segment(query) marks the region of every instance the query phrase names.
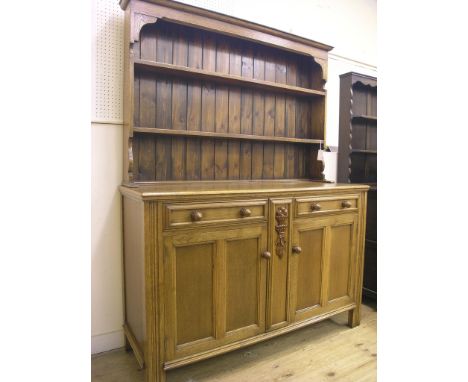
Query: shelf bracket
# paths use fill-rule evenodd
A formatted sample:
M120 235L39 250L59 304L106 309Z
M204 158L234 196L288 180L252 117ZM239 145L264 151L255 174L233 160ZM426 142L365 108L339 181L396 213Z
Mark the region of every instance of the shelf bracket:
M322 79L324 85L327 81L328 75L328 65L327 60L312 56L313 60L321 67L322 71Z
M131 35L130 42L133 43L136 41L139 41L140 37L140 32L143 27L147 24L152 24L157 22L159 18L140 13L133 13L132 23L131 28Z

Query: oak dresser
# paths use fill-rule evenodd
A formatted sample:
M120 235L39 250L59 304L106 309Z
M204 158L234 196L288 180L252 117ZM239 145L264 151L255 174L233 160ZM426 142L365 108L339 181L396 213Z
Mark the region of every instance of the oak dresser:
M146 369L146 381L165 381L165 371L265 340L347 311L351 328L359 324L360 314L367 191L369 186L361 184L336 184L323 181L323 163L316 158L325 146L325 111L328 45L249 22L173 1L151 0L121 0L121 6L125 13L124 125L124 182L120 188L123 203L125 322L126 345L132 349L141 367Z

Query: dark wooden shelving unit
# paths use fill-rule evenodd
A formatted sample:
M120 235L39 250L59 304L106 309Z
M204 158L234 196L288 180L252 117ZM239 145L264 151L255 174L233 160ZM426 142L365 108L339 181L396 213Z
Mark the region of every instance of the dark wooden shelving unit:
M284 50L238 38L159 19L156 23L150 22L141 27L139 38L133 45L133 54L127 65L131 76L128 80L128 110L124 151L126 156L124 179L130 183L182 180L211 180L308 179L323 180L323 164L316 159L319 148L325 145L325 77L322 60L308 54Z
M369 185L367 217L365 264L364 273L363 294L373 298L377 299L377 78L351 72L340 76L340 128L338 162L338 181L349 183L363 183Z

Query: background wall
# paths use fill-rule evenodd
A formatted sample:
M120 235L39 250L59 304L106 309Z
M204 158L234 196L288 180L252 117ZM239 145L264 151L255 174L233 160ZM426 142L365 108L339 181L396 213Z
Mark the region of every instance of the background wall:
M123 320L121 226L120 199L118 191L122 172L122 123L123 15L117 0L92 0L92 117L91 126L92 148L92 268L91 282L92 320L92 352L96 353L120 347L124 344L122 326ZM327 87L327 145L338 146L339 98L339 75L351 71L377 76L376 22L377 16L377 0L291 0L287 1L217 0L187 0L182 2L209 9L279 29L334 46L329 56L329 73ZM335 163L333 157L326 169L327 179L335 180Z

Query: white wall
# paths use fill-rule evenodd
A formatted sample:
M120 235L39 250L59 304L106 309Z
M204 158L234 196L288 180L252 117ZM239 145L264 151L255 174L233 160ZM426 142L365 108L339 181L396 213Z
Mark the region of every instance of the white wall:
M121 180L122 156L122 60L123 13L119 8L117 0L93 0L93 59L92 150L92 347L92 353L104 351L123 346L123 334L121 328L123 317L122 301L121 230L120 200L118 194L118 186ZM340 74L352 71L377 76L376 25L377 0L291 0L287 1L217 0L187 0L183 2L255 22L296 34L334 46L329 57L329 71L327 109L327 145L338 146L339 78ZM329 179L334 179L334 169L328 169Z
M122 180L122 154L123 42L123 13L116 0L93 0L92 67L92 119L91 128L92 150L92 206L91 241L92 245L91 294L92 313L91 317L92 353L98 353L125 345L122 327L123 319L121 219L120 195L117 189Z

